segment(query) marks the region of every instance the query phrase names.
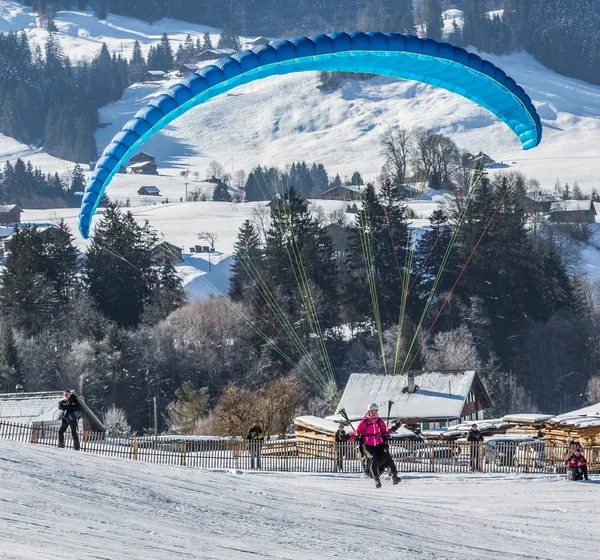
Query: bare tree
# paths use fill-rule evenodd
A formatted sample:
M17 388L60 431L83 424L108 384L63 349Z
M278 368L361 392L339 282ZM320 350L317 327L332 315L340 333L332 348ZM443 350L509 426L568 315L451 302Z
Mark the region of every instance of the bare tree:
M207 179L215 178L221 180L223 180L225 173L224 167L218 162L216 160L212 160L209 164L208 168L206 173Z
M426 370L463 370L472 369L477 370L481 368L481 362L471 333L464 324L457 329L451 331L438 333L434 337L433 343L424 347L424 357Z
M415 170L422 181L426 181L434 188L452 189L454 179L461 167L461 155L455 143L449 138L441 134L432 132L418 127L412 134L415 148L412 162Z
M208 242L210 247L213 252L215 249L215 245L218 240L218 235L211 232L203 231L205 232L200 232L197 236L199 240L203 240Z
M381 140L382 150L385 160L382 174L391 179L394 185L399 185L405 182L406 174L407 176L409 158L412 152L412 139L408 130L395 125L387 131Z
M237 170L234 174L233 178L234 182L234 186L240 190L244 188L247 180L247 175L245 171L243 170Z
M589 379L587 383L586 390L586 395L590 404L600 403L600 376L597 375Z

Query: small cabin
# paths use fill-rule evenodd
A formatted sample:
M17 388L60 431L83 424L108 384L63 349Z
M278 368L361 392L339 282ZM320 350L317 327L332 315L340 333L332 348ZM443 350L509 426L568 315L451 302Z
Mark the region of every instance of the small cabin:
M146 72L146 81L151 81L162 80L166 79L167 75L167 73L163 71L159 70L151 70Z
M21 223L21 214L23 211L19 206L12 204L14 205L0 205L0 226L12 226Z
M331 188L323 193L323 199L329 200L352 201L360 200L364 191L364 187L351 185L342 185Z
M184 77L189 75L197 71L199 67L195 64L191 63L184 63L179 66L178 72L180 77Z
M590 200L565 200L552 203L550 209L550 221L564 223L594 223L596 218L596 209L594 203Z
M153 175L158 175L158 168L157 164L150 161L146 161L132 164L128 166L128 172L132 174Z
M523 205L526 212L530 214L534 214L541 213L545 214L550 213L552 204L560 202L562 200L557 195L550 193L546 193L541 191L527 193L523 198Z
M270 43L270 40L263 36L259 36L248 42L249 46L256 46L265 45Z
M166 241L163 241L154 247L153 251L153 255L163 262L168 262L174 265L183 262L183 248L175 245Z
M161 196L160 191L156 186L142 186L137 192L138 195L147 196Z
M196 62L201 62L209 60L214 60L230 56L231 55L236 53L235 49L226 48L222 49L208 49L199 54L196 58Z

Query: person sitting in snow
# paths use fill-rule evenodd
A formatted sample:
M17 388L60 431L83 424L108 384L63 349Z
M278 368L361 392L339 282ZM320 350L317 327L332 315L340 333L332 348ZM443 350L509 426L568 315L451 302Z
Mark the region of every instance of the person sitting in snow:
M379 476L381 467L387 466L391 470L393 484L397 484L400 480L397 474L397 468L386 445L386 439L391 432L396 428L388 429L383 419L378 417L378 405L374 402L370 406L365 416L356 429L355 433L350 436L349 440L361 439L365 451L371 462L371 474L376 483L376 487L380 489L381 485Z
M570 455L565 462L570 472L570 479L575 480L583 480L581 479L589 480L588 475L587 462L580 449L576 448Z
M338 429L335 434L335 443L336 461L338 473L343 471L343 461L344 453L346 445L345 445L349 438L348 434L346 433L345 428L343 424L339 424Z
M64 436L65 431L70 427L73 440L73 446L75 450L80 450L80 445L78 433L78 420L81 415L81 406L76 395L70 390L65 390L63 394L65 398L59 401L58 407L62 412L62 422L58 434L59 441L58 446L63 448L65 447Z

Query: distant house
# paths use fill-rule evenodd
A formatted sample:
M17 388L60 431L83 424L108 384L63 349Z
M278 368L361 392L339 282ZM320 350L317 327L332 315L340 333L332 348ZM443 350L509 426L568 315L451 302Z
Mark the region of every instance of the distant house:
M169 262L172 264L177 264L183 262L183 248L177 246L165 241L163 241L154 247L153 254L163 261Z
M236 52L235 49L225 48L223 49L208 49L199 54L196 58L196 62L200 62L210 60L214 60L232 55Z
M259 36L252 40L247 43L252 46L257 46L266 44L270 44L270 40L263 36Z
M492 166L497 163L493 158L481 151L471 157L471 162L479 162L482 166L487 168Z
M14 205L0 205L0 226L10 226L22 223L21 222L21 214L23 211L19 206L12 204Z
M51 392L17 393L0 394L0 422L28 425L41 428L45 426L56 427L61 426L61 412L58 408L58 402L64 398L62 391L49 391ZM82 426L84 431L105 432L106 426L80 397L80 401L82 405Z
M275 205L276 201L280 201L281 199L278 194L277 197L269 202L266 206L270 208L272 212L274 210L276 206ZM302 203L306 208L310 203L311 205L311 202L303 198ZM285 203L287 206L288 202L286 199Z
M551 193L545 193L541 191L528 193L523 197L523 203L525 211L530 214L541 213L548 214L551 210L551 205L561 201L560 197Z
M323 199L330 200L353 201L360 200L364 191L364 187L351 185L341 185L328 190L323 193Z
M403 375L352 374L345 388L336 412L334 419L339 419L339 411L344 408L351 421L361 419L371 403L378 403L380 417L387 418L389 405L389 418L400 418L404 424L419 426L423 430L442 428L465 421L482 419L484 410L493 406L491 401L481 380L475 371L464 371L431 371L413 372Z
M164 80L167 76L166 72L158 70L150 70L152 71L147 71L146 75L146 79L147 81L160 80Z
M186 64L181 64L178 71L180 76L182 77L187 76L195 72L198 68L199 67L195 64L189 63L184 63Z
M550 220L554 222L571 223L595 223L597 209L591 200L565 200L552 203L550 209Z
M158 175L158 168L157 164L150 161L146 161L132 164L128 166L128 172L134 174L154 175Z
M155 186L143 186L136 192L140 195L145 196L160 196L160 190Z
M129 165L144 162L149 162L156 163L155 161L155 157L147 153L143 152L138 152L138 153L129 159Z
M50 241L55 238L56 233L58 232L56 225L52 224L21 224L21 226L27 225L28 226L35 226L37 230L45 241ZM10 251L11 245L14 239L15 232L20 228L16 224L8 235L1 236L1 251L3 256L7 257Z

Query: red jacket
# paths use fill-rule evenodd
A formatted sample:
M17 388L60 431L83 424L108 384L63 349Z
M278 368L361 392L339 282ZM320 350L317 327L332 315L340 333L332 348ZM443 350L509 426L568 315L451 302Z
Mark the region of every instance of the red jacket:
M350 440L354 440L355 438L362 437L364 445L369 446L376 446L381 445L385 442L385 437L390 433L384 421L380 417L374 418L366 415L358 426L354 434L350 435Z
M579 467L584 466L587 464L586 459L582 456L584 455L579 455L579 457L574 454L571 454L567 460L566 463L569 468L573 468L577 469Z

